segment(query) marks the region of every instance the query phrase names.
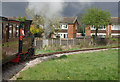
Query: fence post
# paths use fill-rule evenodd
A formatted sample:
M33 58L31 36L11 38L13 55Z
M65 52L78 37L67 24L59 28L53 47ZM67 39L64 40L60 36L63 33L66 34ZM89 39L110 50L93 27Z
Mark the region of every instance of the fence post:
M35 47L36 45L36 40L35 38L34 45Z
M61 44L61 37L60 39L60 46Z
M73 39L73 46L74 44L74 37Z
M87 37L84 37L84 43L86 38Z
M67 39L67 47L68 45L68 37Z
M53 37L52 39L52 46L53 44Z

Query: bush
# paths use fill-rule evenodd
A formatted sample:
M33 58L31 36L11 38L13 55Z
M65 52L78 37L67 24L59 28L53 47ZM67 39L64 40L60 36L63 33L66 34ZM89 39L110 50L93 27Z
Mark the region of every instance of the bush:
M87 41L80 41L82 42L78 42L77 45L79 45L79 48L89 47L89 42Z
M66 55L62 55L61 57L60 55L60 59L64 58L68 58L67 57Z
M62 51L63 50L61 45L60 45L56 47L56 51Z
M117 42L118 40L118 38L111 38L110 40L114 42Z
M118 38L114 38L110 37L108 39L107 37L108 44L114 44L118 43Z

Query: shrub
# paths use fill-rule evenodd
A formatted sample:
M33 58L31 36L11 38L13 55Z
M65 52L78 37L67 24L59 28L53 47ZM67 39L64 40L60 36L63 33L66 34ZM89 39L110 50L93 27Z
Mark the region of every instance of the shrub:
M60 45L56 47L56 51L62 51L63 50L61 45Z
M114 44L118 43L118 38L114 38L110 37L108 39L107 37L108 44Z
M60 55L60 59L64 58L68 58L67 57L66 55L62 55L61 57Z
M81 41L76 44L79 45L79 48L89 47L89 42L87 41Z
M118 38L111 38L111 41L116 42L118 41Z

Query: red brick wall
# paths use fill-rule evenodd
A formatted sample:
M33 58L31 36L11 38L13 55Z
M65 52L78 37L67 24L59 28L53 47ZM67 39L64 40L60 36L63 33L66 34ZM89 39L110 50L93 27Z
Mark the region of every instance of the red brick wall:
M68 38L76 38L76 34L78 31L78 26L77 19L74 24L68 24L68 33L67 31L68 35ZM77 30L76 28L77 26Z
M75 33L78 33L78 24L76 19L74 27L75 31ZM77 26L77 30L76 28Z
M107 25L109 26L106 26L106 31L102 30L99 30L98 33L106 33L106 36L108 36L108 34L111 35L111 25ZM91 36L91 33L95 33L95 30L92 30L91 32L90 27L91 26L85 28L85 36Z
M85 36L91 36L91 32L90 27L91 26L85 28Z
M68 38L74 38L74 34L73 36L74 32L74 24L68 24L68 33L67 31L68 35Z
M106 26L106 36L111 35L111 25L107 25L109 26Z
M120 30L112 30L111 33L120 33Z

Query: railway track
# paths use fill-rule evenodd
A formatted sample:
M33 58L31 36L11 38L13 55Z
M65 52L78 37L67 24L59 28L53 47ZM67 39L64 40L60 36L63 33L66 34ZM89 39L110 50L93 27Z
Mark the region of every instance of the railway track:
M107 47L105 48L92 48L86 49L74 50L63 51L55 52L48 53L35 55L34 57L36 58L39 57L48 56L56 54L69 53L73 52L84 51L97 50L105 49L114 48L120 48L120 47Z
M8 71L10 71L13 70L13 68L14 68L18 66L19 67L18 65L20 65L21 64L23 66L23 69L25 65L22 63L28 62L40 57L44 57L45 56L47 57L47 56L55 55L55 54L64 54L64 53L80 52L80 51L103 50L103 49L109 49L109 48L119 48L119 47L107 47L107 48L89 48L89 49L80 49L80 50L69 50L69 51L52 52L52 53L38 54L38 55L34 55L34 56L32 56L31 58L25 60L18 63L7 63L4 65L4 67L2 67L3 69L2 69L2 73L3 73L3 79L5 79L6 80L6 78L8 78L8 79L14 76L15 74L17 74L17 72L11 74L9 74L9 72ZM5 75L7 71L7 75L10 75L8 77L5 77ZM18 69L21 70L22 69L22 67L21 67L21 69ZM23 65L22 64L23 64Z

